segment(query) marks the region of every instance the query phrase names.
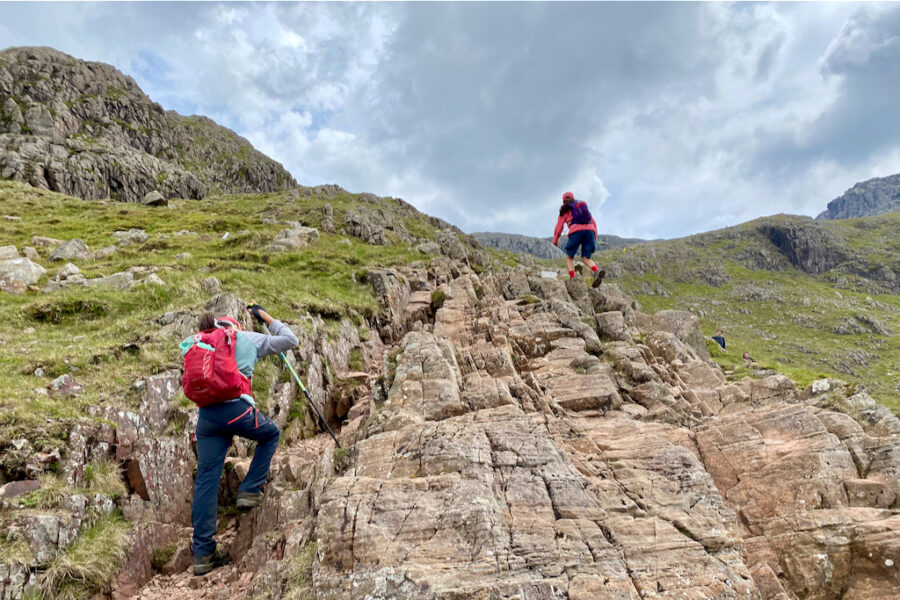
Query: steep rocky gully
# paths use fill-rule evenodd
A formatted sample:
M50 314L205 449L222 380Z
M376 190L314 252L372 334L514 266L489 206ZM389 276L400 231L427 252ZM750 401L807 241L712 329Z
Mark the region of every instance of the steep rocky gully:
M671 311L647 316L613 284L590 290L582 283L548 279L523 269L478 275L462 263L439 256L424 267L371 272L370 277L384 309L365 342L348 322L337 336L297 326L302 345L290 359L303 368L314 398L340 429L341 451L325 435L303 436L303 426L289 429L275 458L263 505L245 516L224 512L220 538L236 562L199 579L190 576L189 515L194 458L186 439L192 412L175 406L177 371L148 377L144 404L138 414L106 409L104 425L76 427L62 471L74 482L91 456L108 456L122 464L131 493L118 503L132 525L132 547L110 596L173 600L184 598L451 599L533 600L762 598L772 600L837 598L867 600L900 598L900 514L900 421L862 392L825 379L802 391L781 375L729 384L709 359L695 316ZM29 544L35 557L63 548L84 504L105 504L103 497L85 498L69 512L31 515ZM0 571L0 598L16 598L41 581L34 563ZM235 444L219 499L226 506L249 462L245 445ZM272 416L283 426L295 389L281 380L273 382ZM191 329L195 315L167 315L165 327ZM216 310L238 312L241 302L227 295L214 300ZM159 548L172 548L161 565Z

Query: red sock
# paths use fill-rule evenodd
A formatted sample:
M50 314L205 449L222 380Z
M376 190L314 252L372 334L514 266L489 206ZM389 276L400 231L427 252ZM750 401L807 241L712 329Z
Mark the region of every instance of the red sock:
M573 270L568 271L570 279L574 279L575 275L575 271Z
M594 272L596 272L598 270L598 266L596 265L595 265L590 269Z

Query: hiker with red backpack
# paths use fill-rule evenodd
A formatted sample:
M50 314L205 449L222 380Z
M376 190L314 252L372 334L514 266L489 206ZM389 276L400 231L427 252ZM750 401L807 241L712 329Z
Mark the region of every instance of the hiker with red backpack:
M590 268L593 273L592 287L598 287L605 275L605 270L600 269L590 258L595 250L597 227L585 202L575 200L573 192L568 191L563 194L563 203L559 211L559 215L553 237L553 245L557 244L562 233L564 226L568 226L568 241L565 247L567 258L567 268L570 279L574 279L575 275L574 266L574 258L580 247L583 263Z
M185 362L182 384L185 395L200 407L196 431L198 462L192 507L194 575L202 575L230 561L228 553L217 548L214 536L217 525L218 490L225 459L233 437L238 436L258 442L247 474L239 487L236 503L238 510L245 511L258 507L262 494L261 488L267 479L272 458L277 447L281 431L273 421L258 411L252 395L252 377L255 364L260 357L285 351L299 344L297 337L286 325L274 319L257 303L247 307L254 319L269 326L270 335L245 330L236 319L205 314L200 318L200 332L185 339L180 345Z

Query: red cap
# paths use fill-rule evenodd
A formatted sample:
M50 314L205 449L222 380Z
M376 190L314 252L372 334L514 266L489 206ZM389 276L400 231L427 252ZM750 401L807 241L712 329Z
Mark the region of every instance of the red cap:
M570 191L566 191L562 197L564 202L567 198L568 199L574 200L574 194Z

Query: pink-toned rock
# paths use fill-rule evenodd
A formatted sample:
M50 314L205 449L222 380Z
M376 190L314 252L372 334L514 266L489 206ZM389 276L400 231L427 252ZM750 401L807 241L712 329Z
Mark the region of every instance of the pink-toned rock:
M32 492L41 489L41 484L39 480L22 480L7 483L0 488L0 499L5 498L12 498Z
M71 374L65 374L48 383L48 389L54 394L63 397L76 396L83 392L84 388L77 382Z

